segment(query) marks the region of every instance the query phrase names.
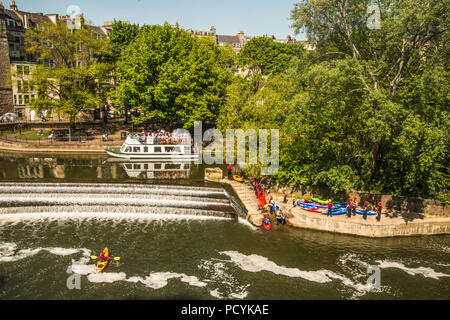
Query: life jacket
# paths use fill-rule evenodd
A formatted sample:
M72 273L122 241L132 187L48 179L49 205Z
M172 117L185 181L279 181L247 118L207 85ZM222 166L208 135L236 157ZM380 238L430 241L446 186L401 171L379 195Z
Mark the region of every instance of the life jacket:
M332 208L333 205L330 201L328 204L328 208Z

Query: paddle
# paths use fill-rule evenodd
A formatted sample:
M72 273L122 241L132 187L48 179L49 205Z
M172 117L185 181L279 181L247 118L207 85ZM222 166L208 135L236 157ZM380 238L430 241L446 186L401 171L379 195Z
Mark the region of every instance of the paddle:
M120 261L121 258L119 257L111 257L112 259L116 261ZM90 258L93 260L95 260L99 257L95 256L92 256Z

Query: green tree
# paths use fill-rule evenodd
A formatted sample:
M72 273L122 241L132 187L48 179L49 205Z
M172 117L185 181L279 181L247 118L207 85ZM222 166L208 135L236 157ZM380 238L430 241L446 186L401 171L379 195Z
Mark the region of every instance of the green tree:
M263 37L256 37L247 42L239 54L239 61L241 66L249 68L255 74L260 74L264 75L275 74L286 71L288 69L290 61L294 56L299 56L303 55L305 50L301 44L287 44L275 42L270 37L265 36Z
M141 122L153 117L157 117L169 121L183 121L186 127L191 127L196 120L215 119L225 99L225 90L231 76L230 70L226 68L227 62L226 55L213 39L206 37L201 38L195 37L186 31L166 24L162 26L150 26L143 28L136 39L123 51L117 66L117 75L121 82L113 93L113 98L116 104L130 107L139 112L140 116L133 120Z
M27 51L35 55L40 63L33 74L31 83L37 92L37 98L31 103L33 108L39 112L46 111L67 115L72 126L79 112L88 112L106 105L106 89L103 85L108 79L109 65L99 60L109 53L106 40L96 38L94 32L87 25L78 30L72 31L63 23L41 25L27 31L25 39Z

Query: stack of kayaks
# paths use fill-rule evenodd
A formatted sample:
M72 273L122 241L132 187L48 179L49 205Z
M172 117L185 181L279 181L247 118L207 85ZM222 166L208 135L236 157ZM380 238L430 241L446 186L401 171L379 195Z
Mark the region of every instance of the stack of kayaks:
M324 201L316 198L312 198L311 200L306 199L297 201L297 205L302 208L302 209L311 212L328 214L328 205L323 204ZM332 208L332 214L335 215L340 215L346 213L346 204L343 204L335 201ZM321 201L322 203L318 202L316 201ZM313 202L310 201L315 201Z
M243 178L238 175L234 175L232 176L235 181L239 182L243 182L245 180Z

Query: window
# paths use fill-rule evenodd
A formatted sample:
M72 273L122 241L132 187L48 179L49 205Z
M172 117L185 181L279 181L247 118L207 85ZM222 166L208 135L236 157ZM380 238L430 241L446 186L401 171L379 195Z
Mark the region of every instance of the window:
M134 152L136 153L141 152L141 148L139 147L134 147L133 149L133 153Z
M144 170L148 170L148 164L144 164Z
M154 169L156 170L160 170L162 168L162 164L160 163L156 163L158 164L154 164Z
M148 153L148 147L144 147L144 151L142 152L147 153Z
M28 66L23 66L23 75L29 75L30 73L30 67Z
M30 101L30 96L28 95L24 95L24 101L25 105L28 105Z
M132 164L125 164L126 169L131 170L132 168Z
M131 147L127 147L125 150L125 152L131 152Z
M155 153L159 153L162 152L162 148L160 147L154 147L154 151Z
M139 164L134 164L134 169L136 170L140 170L141 169L141 165Z

